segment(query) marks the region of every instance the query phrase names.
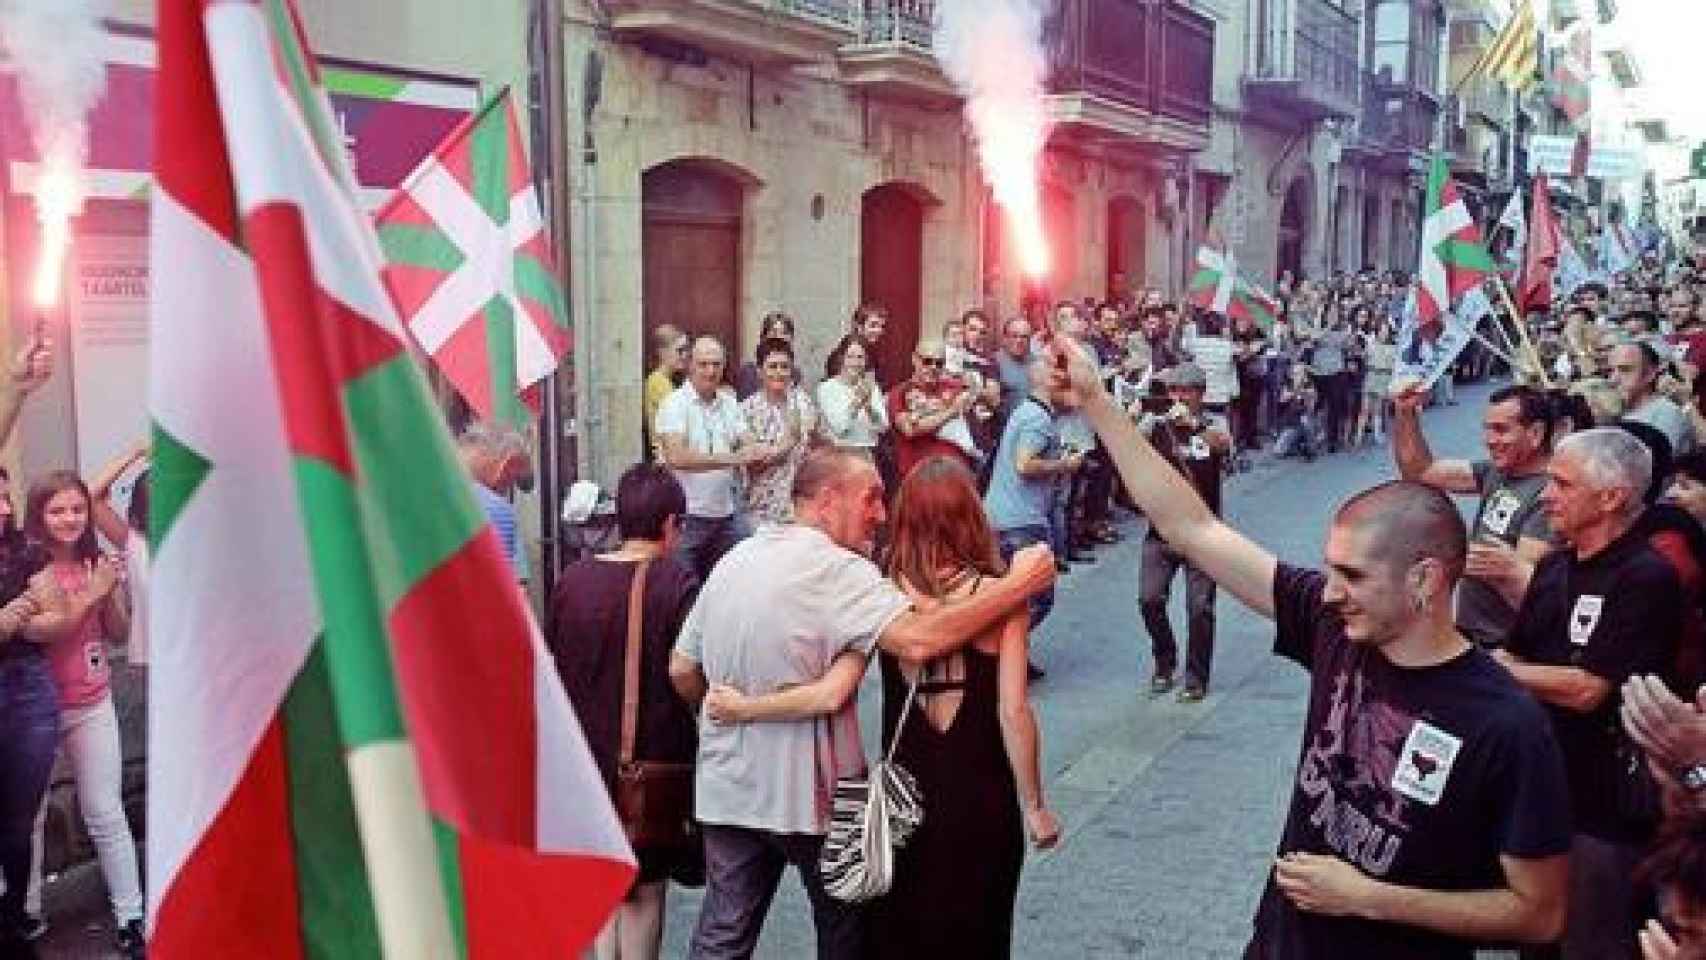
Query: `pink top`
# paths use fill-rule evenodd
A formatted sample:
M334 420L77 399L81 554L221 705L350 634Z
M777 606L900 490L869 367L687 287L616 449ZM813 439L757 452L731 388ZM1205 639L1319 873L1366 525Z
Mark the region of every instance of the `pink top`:
M61 705L65 707L83 707L95 705L108 695L110 684L110 668L105 640L101 634L101 625L98 613L91 613L72 634L53 643L48 650L50 669L59 692ZM49 567L60 588L69 594L86 589L89 575L81 564L53 562Z

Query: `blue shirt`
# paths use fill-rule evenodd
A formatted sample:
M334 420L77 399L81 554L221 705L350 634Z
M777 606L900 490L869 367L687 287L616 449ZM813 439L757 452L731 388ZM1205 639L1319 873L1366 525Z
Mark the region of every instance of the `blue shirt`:
M1012 530L1028 527L1047 527L1056 478L1050 476L1032 479L1020 476L1016 462L1021 451L1033 456L1053 459L1059 456L1060 437L1055 415L1039 402L1028 398L1020 402L1009 417L1000 442L985 499L985 508L993 527L998 530Z
M472 485L476 498L498 538L504 553L510 563L518 581L528 581L529 570L518 529L517 519L514 507L508 500L476 480Z

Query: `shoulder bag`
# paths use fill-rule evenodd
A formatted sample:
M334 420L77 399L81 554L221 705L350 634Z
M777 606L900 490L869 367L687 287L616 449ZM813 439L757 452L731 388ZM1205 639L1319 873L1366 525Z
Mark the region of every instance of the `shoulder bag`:
M924 670L922 664L911 683L885 758L874 763L864 778L844 778L835 782L830 827L820 855L819 871L828 895L846 902L863 902L885 895L893 884L894 852L905 844L923 820L922 800L915 778L892 761Z
M690 763L636 760L634 755L639 709L643 595L650 561L642 560L635 570L629 600L620 739L615 788L615 809L632 846L671 849L691 845L695 829L693 818L694 766Z

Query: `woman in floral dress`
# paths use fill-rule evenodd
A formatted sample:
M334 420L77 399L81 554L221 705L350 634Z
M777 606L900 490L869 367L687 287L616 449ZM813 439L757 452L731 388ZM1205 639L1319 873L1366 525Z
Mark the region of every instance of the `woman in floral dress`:
M760 378L760 389L741 403L741 411L756 442L777 450L773 458L746 468L746 506L756 522L784 523L792 520L792 489L795 473L811 446L823 440L820 415L807 390L794 385L794 357L791 345L781 338L770 338L760 342L756 357Z

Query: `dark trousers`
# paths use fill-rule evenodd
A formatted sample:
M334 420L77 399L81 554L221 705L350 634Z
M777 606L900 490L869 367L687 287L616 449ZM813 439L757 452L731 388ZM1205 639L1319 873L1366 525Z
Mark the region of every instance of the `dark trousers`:
M1051 532L1048 527L1038 525L998 531L998 549L1004 562L1010 562L1015 554L1025 547L1041 543L1046 544L1051 543ZM1054 587L1050 587L1030 599L1030 625L1033 630L1040 625L1052 609L1054 601Z
M1156 675L1171 676L1177 666L1178 648L1167 612L1172 579L1181 567L1185 569L1188 645L1185 672L1185 685L1206 688L1209 681L1214 642L1216 584L1208 575L1189 563L1163 541L1147 535L1143 542L1139 578L1139 602L1141 614L1152 641Z
M0 646L0 876L6 887L0 898L0 942L4 942L8 929L22 917L31 864L31 838L34 821L48 785L58 739L59 699L44 656L37 650L5 650Z
M1349 375L1342 372L1325 376L1317 375L1313 378L1322 405L1325 409L1326 441L1329 451L1336 451L1341 443L1349 408L1349 397L1347 391Z
M745 515L738 512L730 516L717 518L688 515L683 519L677 549L679 559L693 569L701 581L707 578L712 568L734 545L750 534L750 525Z
M1237 446L1240 451L1254 450L1259 446L1258 437L1266 380L1261 377L1249 377L1240 379L1240 393L1233 405L1235 415L1232 420L1233 431Z
M863 954L864 919L862 906L833 899L825 891L817 868L824 836L800 834L781 834L735 826L706 824L702 825L706 873L705 893L688 955L691 960L722 960L751 957L784 868L792 864L799 872L811 905L819 960L855 960Z

